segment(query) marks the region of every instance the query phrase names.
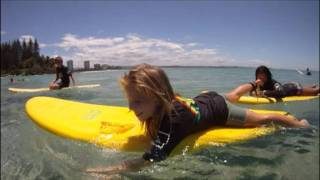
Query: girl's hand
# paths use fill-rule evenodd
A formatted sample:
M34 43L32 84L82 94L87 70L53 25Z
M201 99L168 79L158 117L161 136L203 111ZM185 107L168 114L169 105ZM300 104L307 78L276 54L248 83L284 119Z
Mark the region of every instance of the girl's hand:
M258 88L258 86L262 86L263 85L263 81L259 79L258 78L255 82L257 86Z
M126 166L125 166L121 164L119 165L117 165L106 167L89 168L88 168L83 171L87 173L91 173L106 174L113 174L118 173L122 171L125 171L126 170Z
M260 97L266 97L263 92L264 91L258 90L257 91L257 96Z
M252 95L252 96L257 97L261 97L261 93L262 94L260 90L257 90L253 92Z
M263 81L259 79L258 78L255 82L256 84L256 88L255 93L256 91L256 96L260 97L264 95L263 94L260 87L263 85Z
M141 158L137 158L139 159L135 159L123 162L120 164L110 166L106 167L88 168L84 170L84 172L89 173L97 174L110 175L118 174L118 173L131 170L137 170L149 164L149 162Z

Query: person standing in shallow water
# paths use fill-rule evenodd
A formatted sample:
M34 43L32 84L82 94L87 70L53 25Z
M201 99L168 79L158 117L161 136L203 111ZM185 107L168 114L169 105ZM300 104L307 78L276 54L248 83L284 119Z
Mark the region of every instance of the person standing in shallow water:
M68 78L72 78L71 79L74 87L75 85L75 81L72 75L72 72L68 70L68 68L63 65L63 59L59 56L56 57L52 59L54 62L56 69L56 79L48 85L51 90L59 89L67 87L69 87L70 83L70 79Z
M12 78L10 78L10 82L13 83L14 83L16 82L17 81Z
M306 70L306 75L311 75L311 72L308 67Z
M151 138L150 149L137 159L126 161L119 164L107 167L89 168L83 171L88 173L99 174L112 179L113 174L129 170L136 170L153 162L161 161L167 158L172 150L186 137L191 134L202 131L215 126L230 126L243 128L248 127L258 127L272 122L291 127L309 127L308 121L304 119L298 120L292 117L273 113L267 114L259 114L247 109L236 106L228 102L228 95L221 95L213 91L202 93L187 102L180 96L175 93L166 74L161 68L146 64L141 64L136 66L121 78L120 82L128 101L129 109L133 111L141 123L145 128L145 134Z
M295 82L291 82L282 84L277 81L273 79L271 71L265 66L260 66L256 69L255 76L255 81L244 84L239 86L233 90L228 94L228 100L231 102L237 102L240 98L242 96L247 93L250 93L250 95L260 97L270 97L281 98L291 96L315 96L319 94L319 87L316 87L316 85L308 86L303 86L299 83Z

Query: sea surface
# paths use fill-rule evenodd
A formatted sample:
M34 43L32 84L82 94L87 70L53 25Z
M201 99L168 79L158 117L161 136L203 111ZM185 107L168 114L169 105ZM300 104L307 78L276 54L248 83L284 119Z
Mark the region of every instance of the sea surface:
M8 87L31 88L47 87L48 83L56 77L52 74L27 76L15 76L16 83L9 83L10 77L1 77L1 180L21 179L26 180L43 179L98 179L103 178L84 173L82 169L116 164L122 161L140 157L143 153L131 152L122 152L100 147L92 144L64 138L53 134L39 127L30 120L25 111L25 104L28 99L37 96L48 96L89 103L122 106L127 106L127 102L119 85L119 79L127 70L110 70L106 71L86 72L74 73L77 84L93 84L100 83L101 87L86 89L69 89L54 91L31 93L12 93L8 91ZM138 171L132 171L116 174L112 179L240 179L258 179L319 180L319 99L314 100L262 105L239 105L245 107L259 109L280 110L287 111L299 118L306 118L313 127L306 129L283 128L271 134L253 140L221 146L210 146L192 154L178 155L146 167ZM163 68L167 73L176 92L186 97L193 97L204 90L213 90L219 93L226 93L239 85L253 80L255 68ZM288 70L272 69L273 77L280 82L296 81L304 85L319 84L319 72L313 72L312 76L300 75L296 70Z

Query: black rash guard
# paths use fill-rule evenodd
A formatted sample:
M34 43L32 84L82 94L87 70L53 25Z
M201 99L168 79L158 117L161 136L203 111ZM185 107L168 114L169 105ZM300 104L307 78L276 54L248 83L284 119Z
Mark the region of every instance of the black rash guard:
M69 77L71 74L70 70L69 72L68 69L68 68L62 65L61 67L57 67L56 70L56 81L60 79L61 81L59 82L60 88L64 87L68 87L70 83L70 81Z
M290 96L294 96L298 95L298 96L302 94L303 89L301 85L301 84L294 82L289 82L291 83L286 83L278 87L273 90L264 90L263 93L264 96L279 98L287 97Z
M301 95L302 93L302 88L301 84L295 82L291 82L283 84L281 84L278 82L274 80L273 79L271 83L266 83L265 85L260 87L260 90L264 96L270 97L281 98L289 96ZM253 87L250 93L251 95L252 93L252 92L257 90L257 87L255 83L254 82L250 82L250 83L252 86Z
M146 152L143 156L144 159L150 161L160 161L165 159L170 153L174 148L177 145L187 136L193 133L201 131L211 127L215 125L225 125L228 115L228 109L225 101L223 97L214 92L206 92L208 93L201 94L194 98L191 106L195 107L197 112L192 112L191 107L186 105L185 103L178 100L174 102L175 113L173 113L171 123L168 117L164 118L161 122L156 139L152 141L151 146L150 152Z

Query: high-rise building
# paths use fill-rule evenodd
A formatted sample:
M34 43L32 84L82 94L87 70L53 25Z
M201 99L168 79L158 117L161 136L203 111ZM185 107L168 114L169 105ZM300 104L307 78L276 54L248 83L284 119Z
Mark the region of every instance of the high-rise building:
M101 69L101 65L99 64L94 64L94 69L96 70L100 70Z
M106 69L110 68L110 66L106 64L102 64L101 67L102 69Z
M90 62L88 61L84 61L84 68L85 70L89 70L90 68Z
M68 60L67 62L67 66L69 71L73 71L73 60Z

